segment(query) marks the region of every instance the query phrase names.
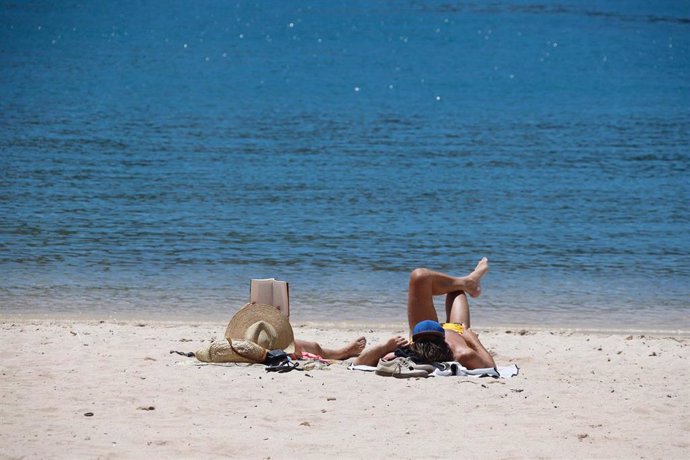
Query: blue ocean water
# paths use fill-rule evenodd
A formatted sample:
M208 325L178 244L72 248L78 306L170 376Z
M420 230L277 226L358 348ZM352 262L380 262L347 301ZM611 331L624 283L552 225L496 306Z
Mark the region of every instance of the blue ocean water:
M0 2L0 313L225 318L246 300L250 278L275 277L290 281L294 320L404 323L408 272L419 265L465 275L483 255L492 262L482 296L472 304L475 325L531 324L568 327L690 329L690 6L684 1L559 2L539 3L512 0L485 3L400 1L212 2Z

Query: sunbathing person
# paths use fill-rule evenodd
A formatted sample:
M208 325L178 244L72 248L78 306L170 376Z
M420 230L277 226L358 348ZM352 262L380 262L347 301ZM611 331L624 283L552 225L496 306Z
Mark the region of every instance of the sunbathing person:
M478 297L481 292L480 280L488 271L488 260L483 258L469 275L462 277L456 277L422 268L412 271L409 279L407 313L409 326L412 336L412 343L399 336L365 350L357 358L353 363L376 366L380 358L393 358L392 352L397 348L408 349L425 363L456 361L468 369L487 368L495 368L494 359L481 343L476 333L470 329L470 314L467 296ZM433 301L433 296L445 295L446 322L441 325L438 321L438 317Z
M481 294L480 280L489 270L488 259L482 258L472 272L464 277L455 277L426 269L417 269L412 272L409 280L407 313L409 326L412 332L413 343L410 348L427 362L456 361L468 369L485 368L495 368L494 359L481 343L476 333L470 329L470 314L468 296L477 297ZM434 306L433 296L445 295L446 322L439 326L437 313Z

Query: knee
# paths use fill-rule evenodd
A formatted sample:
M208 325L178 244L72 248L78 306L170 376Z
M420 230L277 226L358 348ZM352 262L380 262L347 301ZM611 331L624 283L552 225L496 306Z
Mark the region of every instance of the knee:
M428 279L431 272L429 269L423 268L417 268L410 273L410 281L409 279L411 285L426 281Z

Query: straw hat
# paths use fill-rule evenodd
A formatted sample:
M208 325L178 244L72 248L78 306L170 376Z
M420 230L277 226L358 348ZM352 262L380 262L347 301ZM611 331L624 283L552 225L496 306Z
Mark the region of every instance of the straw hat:
M195 355L198 360L203 362L224 363L232 362L233 363L263 363L266 359L267 350L254 343L244 340L239 341L232 341L232 343L225 341L219 341L213 342L201 349L196 351Z
M294 335L288 320L278 309L270 305L248 303L233 316L228 325L225 334L226 339L230 342L234 340L246 340L254 343L268 350L281 349L288 353L294 353Z

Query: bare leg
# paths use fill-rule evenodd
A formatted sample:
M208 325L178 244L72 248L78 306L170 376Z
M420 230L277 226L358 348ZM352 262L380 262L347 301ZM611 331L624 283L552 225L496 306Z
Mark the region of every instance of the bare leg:
M384 342L375 345L363 351L359 357L354 360L354 364L359 365L376 366L379 360L387 354L394 351L396 348L406 346L408 343L407 339L400 336L395 336Z
M433 302L433 296L447 294L458 291L463 291L473 297L479 296L481 292L480 279L488 270L488 260L483 257L477 265L474 271L465 277L456 277L422 268L414 270L410 276L408 291L408 322L410 329L422 320L430 320L439 321Z
M446 311L446 322L461 324L466 328L470 328L470 314L469 305L466 294L462 291L456 291L446 295L445 305Z
M362 353L366 345L366 341L365 337L360 337L342 348L336 349L323 348L319 343L311 341L295 340L296 355L301 356L303 352L305 352L317 355L327 359L343 360L358 356Z

